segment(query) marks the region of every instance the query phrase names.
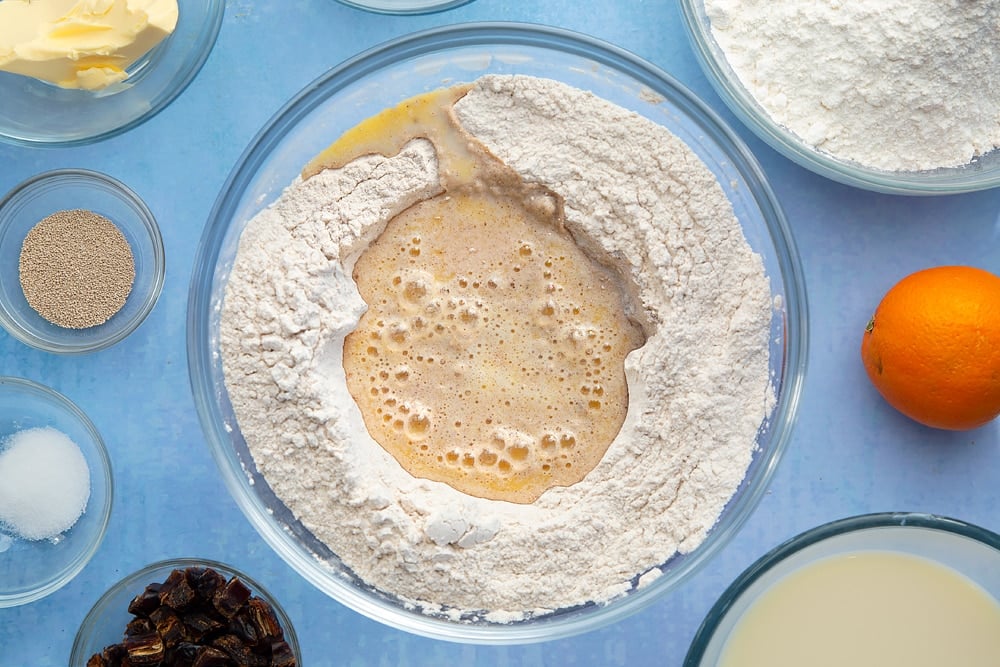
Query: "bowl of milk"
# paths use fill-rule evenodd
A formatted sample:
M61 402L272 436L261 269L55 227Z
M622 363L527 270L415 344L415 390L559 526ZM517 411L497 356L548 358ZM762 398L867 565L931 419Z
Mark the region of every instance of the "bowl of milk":
M843 519L814 528L775 548L744 571L718 599L698 631L683 665L689 667L800 667L804 665L824 665L936 667L949 664L967 667L994 667L1000 651L1000 535L956 519L917 513L879 513Z

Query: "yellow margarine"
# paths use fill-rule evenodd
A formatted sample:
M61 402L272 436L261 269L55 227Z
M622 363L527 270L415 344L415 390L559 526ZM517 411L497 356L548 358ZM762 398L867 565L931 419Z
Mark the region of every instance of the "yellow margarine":
M178 16L177 0L0 0L0 70L48 81L65 88L101 89L127 78L126 69L174 31Z

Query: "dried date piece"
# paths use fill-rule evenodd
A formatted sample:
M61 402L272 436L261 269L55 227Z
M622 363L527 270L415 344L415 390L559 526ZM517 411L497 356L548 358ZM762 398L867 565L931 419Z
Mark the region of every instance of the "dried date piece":
M128 606L128 612L137 616L146 616L161 605L159 594L161 586L159 583L154 583L147 586L144 591L133 599Z
M294 653L289 645L283 640L272 643L271 658L271 663L272 667L297 667L297 664Z
M262 644L256 627L247 609L241 609L229 622L228 628L230 632L240 638L243 643L256 648ZM252 598L250 604L256 599Z
M197 644L188 642L180 642L178 645L169 651L165 664L174 667L192 667L202 647Z
M213 641L213 646L221 650L225 653L240 667L269 667L270 663L269 658L255 653L244 643L237 636L229 634L220 636Z
M188 580L200 599L207 602L211 602L217 591L227 584L225 577L213 569L200 567L189 567L185 571Z
M228 656L224 652L212 647L202 647L199 652L192 666L193 667L231 667L231 663Z
M183 571L174 569L163 584L159 592L159 597L162 604L178 611L182 611L188 607L196 598L196 593L189 583Z
M127 624L125 632L125 637L145 635L155 631L154 626L150 620L146 618L138 617L133 619Z
M225 626L222 620L202 611L195 611L181 615L182 620L185 640L190 642L201 643L208 637L209 638L214 634Z
M218 612L228 619L236 615L240 608L248 601L252 594L250 590L242 581L234 576L225 586L215 593L212 601L215 608Z
M106 647L102 653L102 657L105 661L108 667L121 667L124 660L127 654L125 648L122 644L117 644Z
M155 631L146 634L127 637L123 643L126 651L129 664L136 666L160 665L165 657L165 649L162 639Z
M257 634L261 641L273 642L283 638L283 632L279 622L271 606L265 601L259 598L253 598L248 601L247 606L248 613L257 631Z
M184 637L184 629L179 618L175 612L168 607L161 607L151 613L149 619L153 624L156 631L162 639L166 648L172 648L178 644Z

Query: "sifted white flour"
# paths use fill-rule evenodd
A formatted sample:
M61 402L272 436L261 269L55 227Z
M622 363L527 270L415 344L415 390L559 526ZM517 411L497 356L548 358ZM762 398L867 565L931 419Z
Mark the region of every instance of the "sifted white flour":
M741 81L775 121L823 151L876 168L892 171L919 170L962 165L1000 146L1000 2L993 0L780 0L704 0L716 40Z
M568 225L580 243L619 268L642 306L648 341L625 360L629 389L628 414L620 432L597 467L578 484L548 490L529 506L464 495L447 485L412 477L366 433L359 409L346 388L342 359L344 339L365 309L350 274L355 260L398 211L439 191L435 148L424 139L412 140L397 157L367 156L291 185L274 205L258 214L245 229L228 283L220 330L226 384L241 428L259 471L296 517L365 581L428 612L505 621L591 601L604 602L651 581L665 561L700 544L746 473L758 428L774 405L767 358L771 291L760 260L747 245L728 201L712 174L683 143L659 125L584 92L546 79L490 76L479 80L455 108L462 125L527 180L543 183L564 198Z

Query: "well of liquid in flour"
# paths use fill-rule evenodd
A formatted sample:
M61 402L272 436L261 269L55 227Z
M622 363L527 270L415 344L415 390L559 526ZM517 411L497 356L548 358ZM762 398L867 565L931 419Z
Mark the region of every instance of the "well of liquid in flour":
M413 136L428 136L437 147L444 193L413 206L396 216L357 261L353 275L369 308L344 346L345 377L370 433L410 474L446 483L463 492L482 497L523 503L535 501L547 488L575 484L597 465L623 424L629 400L623 363L627 354L644 343L642 331L627 315L625 291L614 271L585 254L563 226L561 200L545 188L526 183L452 123L448 110L463 88L421 95L366 122L320 156L321 161L338 163L357 150L393 151Z
M862 551L837 556L812 563L786 576L754 602L735 626L723 650L718 667L995 667L1000 664L1000 603L972 581L953 570L935 562L900 552Z

